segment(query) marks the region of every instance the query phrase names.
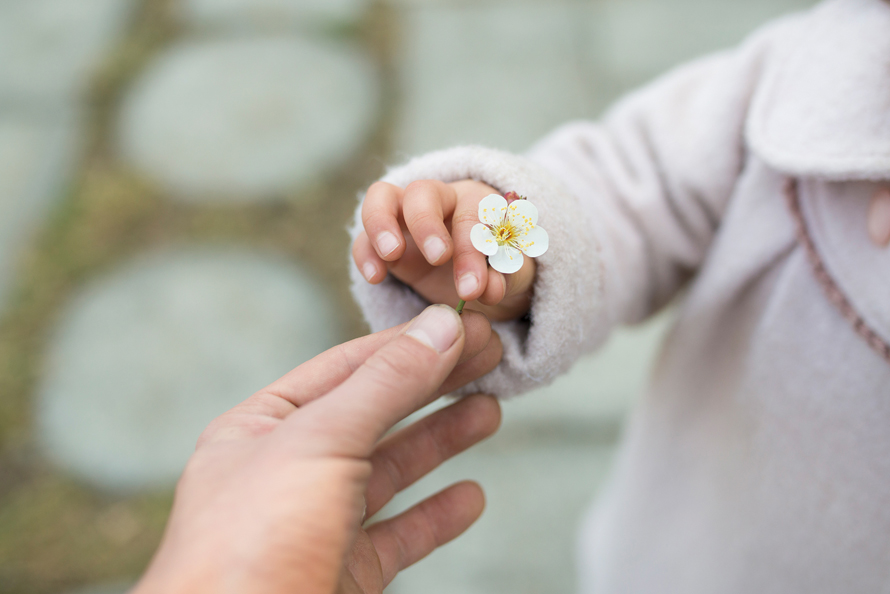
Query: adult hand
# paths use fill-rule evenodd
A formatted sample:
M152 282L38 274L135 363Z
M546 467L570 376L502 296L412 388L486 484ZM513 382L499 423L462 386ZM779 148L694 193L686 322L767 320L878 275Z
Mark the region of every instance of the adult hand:
M205 431L177 487L173 509L162 544L134 594L165 593L380 593L398 572L464 531L481 513L485 499L475 483L458 483L392 519L361 529L364 514L373 515L398 492L452 456L496 431L501 416L496 400L484 395L465 398L413 425L383 437L398 421L449 391L490 371L501 358L501 344L483 315L467 312L460 318L450 307L432 306L405 327L399 327L341 345L309 361L215 420Z

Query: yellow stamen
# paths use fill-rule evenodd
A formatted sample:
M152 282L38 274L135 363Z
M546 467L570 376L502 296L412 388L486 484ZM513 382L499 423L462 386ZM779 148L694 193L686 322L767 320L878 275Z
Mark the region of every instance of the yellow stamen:
M513 244L520 234L518 229L511 224L509 220L506 220L499 225L493 227L492 230L494 237L499 245Z

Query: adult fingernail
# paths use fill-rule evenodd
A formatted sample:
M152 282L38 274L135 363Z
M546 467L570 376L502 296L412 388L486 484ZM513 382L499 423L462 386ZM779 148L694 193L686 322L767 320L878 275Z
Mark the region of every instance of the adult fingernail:
M424 252L429 262L433 263L438 261L446 251L447 247L446 243L441 238L433 236L427 239L424 244Z
M381 256L385 257L395 251L399 246L399 242L395 235L388 231L384 231L377 236L377 243Z
M369 263L365 263L362 268L362 272L367 281L371 282L377 272L376 268L373 264Z
M459 278L458 285L458 293L461 298L465 298L477 290L479 286L479 281L475 274L471 273L466 273Z
M429 307L416 318L407 329L406 334L441 353L447 351L457 340L460 330L460 323L458 315L452 308L441 305Z

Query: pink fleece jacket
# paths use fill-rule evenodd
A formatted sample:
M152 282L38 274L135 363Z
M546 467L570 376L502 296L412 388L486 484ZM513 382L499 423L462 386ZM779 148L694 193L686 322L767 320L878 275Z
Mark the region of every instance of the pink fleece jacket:
M529 322L496 324L506 348L499 368L468 388L508 397L553 380L584 353L600 345L613 327L646 319L685 287L679 318L665 345L650 387L629 424L614 475L583 538L583 591L619 593L890 592L890 249L870 241L867 229L871 196L890 183L890 4L884 0L829 0L812 11L770 24L737 49L685 65L617 104L600 123L576 122L559 129L522 156L480 147L461 147L421 156L389 172L383 180L402 186L419 179L475 179L531 197L540 210L540 223L551 235L550 251L541 257ZM353 269L354 293L374 331L408 320L427 304L394 278L372 287Z

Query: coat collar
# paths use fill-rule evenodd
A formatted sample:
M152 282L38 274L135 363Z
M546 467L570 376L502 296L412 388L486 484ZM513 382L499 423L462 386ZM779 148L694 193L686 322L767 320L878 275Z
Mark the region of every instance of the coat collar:
M777 42L775 54L765 62L763 76L752 99L746 133L748 144L755 153L776 169L800 176L814 176L832 179L890 179L890 3L886 0L831 0L818 7Z

